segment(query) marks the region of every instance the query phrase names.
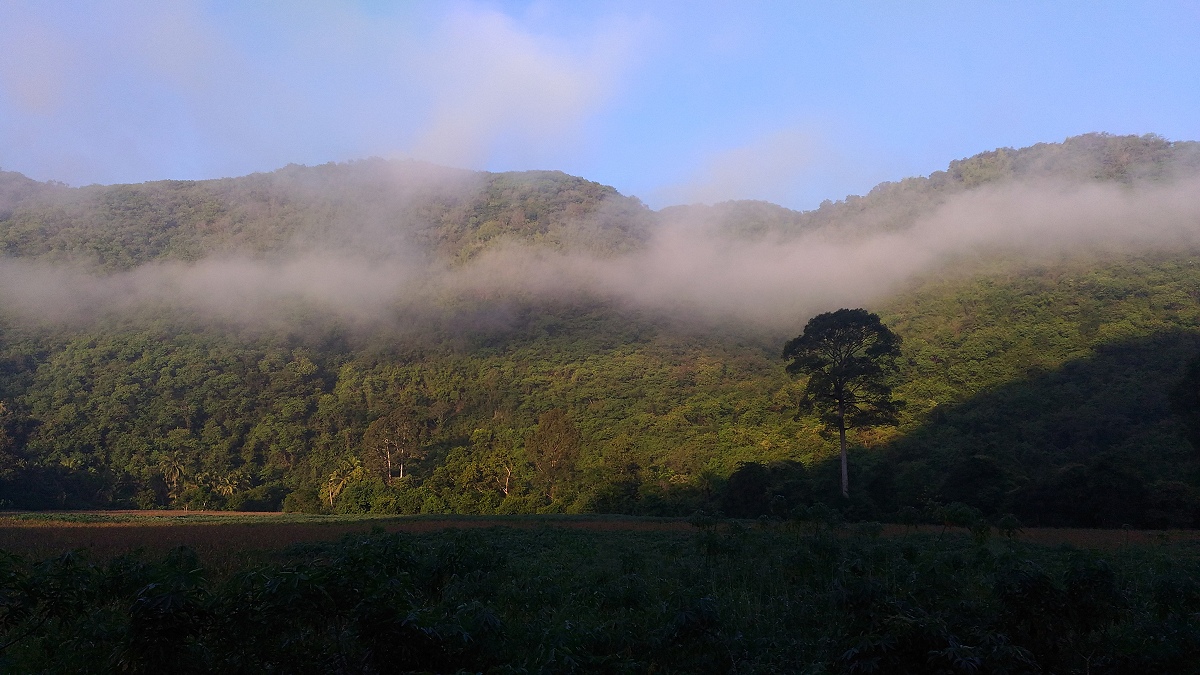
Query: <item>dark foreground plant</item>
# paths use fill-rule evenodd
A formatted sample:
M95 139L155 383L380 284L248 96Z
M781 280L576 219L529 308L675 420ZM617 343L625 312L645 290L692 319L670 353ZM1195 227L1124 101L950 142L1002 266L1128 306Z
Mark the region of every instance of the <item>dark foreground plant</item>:
M746 527L698 517L699 534L500 529L412 536L377 532L241 560L202 561L186 548L157 559L135 554L102 561L77 552L40 562L0 554L0 672L86 672L373 673L461 672L1060 673L1197 672L1200 632L1200 564L1185 547L1132 548L1104 556L1067 549L1045 549L1006 539L912 534L893 540L868 527L849 532L837 525Z

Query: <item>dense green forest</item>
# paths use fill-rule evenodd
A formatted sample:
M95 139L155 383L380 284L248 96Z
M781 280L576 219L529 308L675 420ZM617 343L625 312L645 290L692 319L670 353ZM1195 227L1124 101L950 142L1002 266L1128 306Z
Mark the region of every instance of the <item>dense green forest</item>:
M803 384L785 373L779 350L808 317L796 317L792 331L733 321L690 322L596 295L444 297L420 315L364 328L305 306L287 307L284 320L259 326L216 320L164 301L49 321L0 297L0 500L12 508L155 507L401 513L619 512L651 515L719 511L738 516L785 515L824 504L867 519L932 517L953 503L990 515L1014 512L1027 524L1189 527L1200 517L1200 463L1167 399L1200 345L1200 251L1186 242L1156 249L1096 252L1029 259L1009 254L965 256L924 272L869 307L904 339L894 390L904 404L900 425L854 432L849 502L838 494L834 442L796 408ZM467 268L482 253L513 244L610 258L643 248L666 223L685 222L730 239L903 231L953 197L984 186L1048 179L1109 184L1132 190L1200 174L1200 144L1094 134L1018 150L1002 149L951 163L947 171L879 186L869 193L800 213L756 201L652 210L611 188L556 172L481 174L378 160L285 169L241 178L73 188L0 172L0 234L5 260L109 278L137 269L238 255L280 261L304 251L351 251L374 260L402 256L447 269Z

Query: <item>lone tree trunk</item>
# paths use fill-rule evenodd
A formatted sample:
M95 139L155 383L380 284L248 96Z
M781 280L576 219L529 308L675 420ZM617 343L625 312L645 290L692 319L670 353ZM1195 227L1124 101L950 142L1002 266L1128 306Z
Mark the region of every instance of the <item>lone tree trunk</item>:
M786 372L809 376L800 405L801 412L815 413L827 432L836 427L839 433L841 457L841 485L843 498L848 498L848 466L846 432L848 428L897 424L897 414L900 403L892 399L887 379L897 368L896 360L900 355L900 338L883 325L878 316L861 309L840 309L815 316L807 324L802 335L789 341L784 345L783 358L791 360Z
M845 419L845 406L844 402L839 402L839 411L838 422L840 441L841 475L841 488L843 497L848 499L848 466Z

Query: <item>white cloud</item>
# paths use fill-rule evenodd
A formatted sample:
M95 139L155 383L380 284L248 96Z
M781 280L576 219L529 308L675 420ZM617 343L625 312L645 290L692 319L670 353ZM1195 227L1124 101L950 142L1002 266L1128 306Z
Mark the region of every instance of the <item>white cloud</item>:
M602 30L580 45L526 32L513 19L495 12L461 9L450 14L441 27L435 48L423 56L429 62L424 81L434 98L429 121L412 150L413 156L441 163L478 167L499 141L531 146L534 150L551 151L552 145L569 140L612 94L624 69L629 65L636 28L621 23Z
M662 188L653 198L658 203L713 203L737 199L758 199L780 203L793 203L797 194L806 191L805 183L812 180L818 167L828 162L831 154L814 134L798 129L788 128L763 135L743 145L714 153L683 182Z
M644 248L623 255L603 257L518 244L495 248L461 266L431 263L396 243L394 231L346 230L342 249L327 241L273 259L209 258L192 263L161 262L105 277L37 261L0 259L0 309L36 321L86 321L97 313L120 312L144 306L176 306L200 321L213 319L251 326L288 324L297 305L360 327L417 327L422 316L459 311L467 298L466 306L501 307L506 299L598 297L677 319L736 322L783 331L798 330L810 315L840 307L871 306L916 276L934 271L951 259L1000 253L1021 261L1052 260L1072 253L1171 251L1200 245L1200 181L1194 177L1174 184L1120 185L1008 184L958 194L902 231L861 228L848 221L845 228L741 239L676 221L659 228Z
M43 179L53 178L75 183L220 176L274 169L290 162L313 163L375 155L404 155L481 168L501 146L519 149L530 163L552 163L618 89L643 35L632 23L598 21L570 41L538 33L507 15L473 4L386 8L381 12L353 4L287 3L218 7L197 1L59 4L0 5L0 165Z

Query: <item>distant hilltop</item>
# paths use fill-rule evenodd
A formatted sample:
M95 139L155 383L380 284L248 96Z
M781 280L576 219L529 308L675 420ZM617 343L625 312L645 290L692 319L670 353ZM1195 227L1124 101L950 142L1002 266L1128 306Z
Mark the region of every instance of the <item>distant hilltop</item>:
M209 255L237 253L256 255L313 246L358 249L378 255L381 240L431 258L461 262L504 242L521 242L555 249L610 254L637 249L664 223L681 222L735 236L790 235L819 228L902 229L944 203L950 197L981 186L1014 181L1106 182L1130 184L1169 180L1200 174L1200 142L1170 142L1157 135L1122 136L1094 133L1015 150L1004 148L950 162L947 170L878 185L865 195L824 202L813 211L799 212L761 201L733 201L707 206L673 206L654 213L634 197L622 196L613 188L555 171L488 173L451 169L413 161L364 160L307 167L291 165L273 172L204 181L158 181L132 185L69 187L56 182L41 183L14 172L0 172L0 244L5 256L79 262L104 270L128 269L153 260L195 260Z

